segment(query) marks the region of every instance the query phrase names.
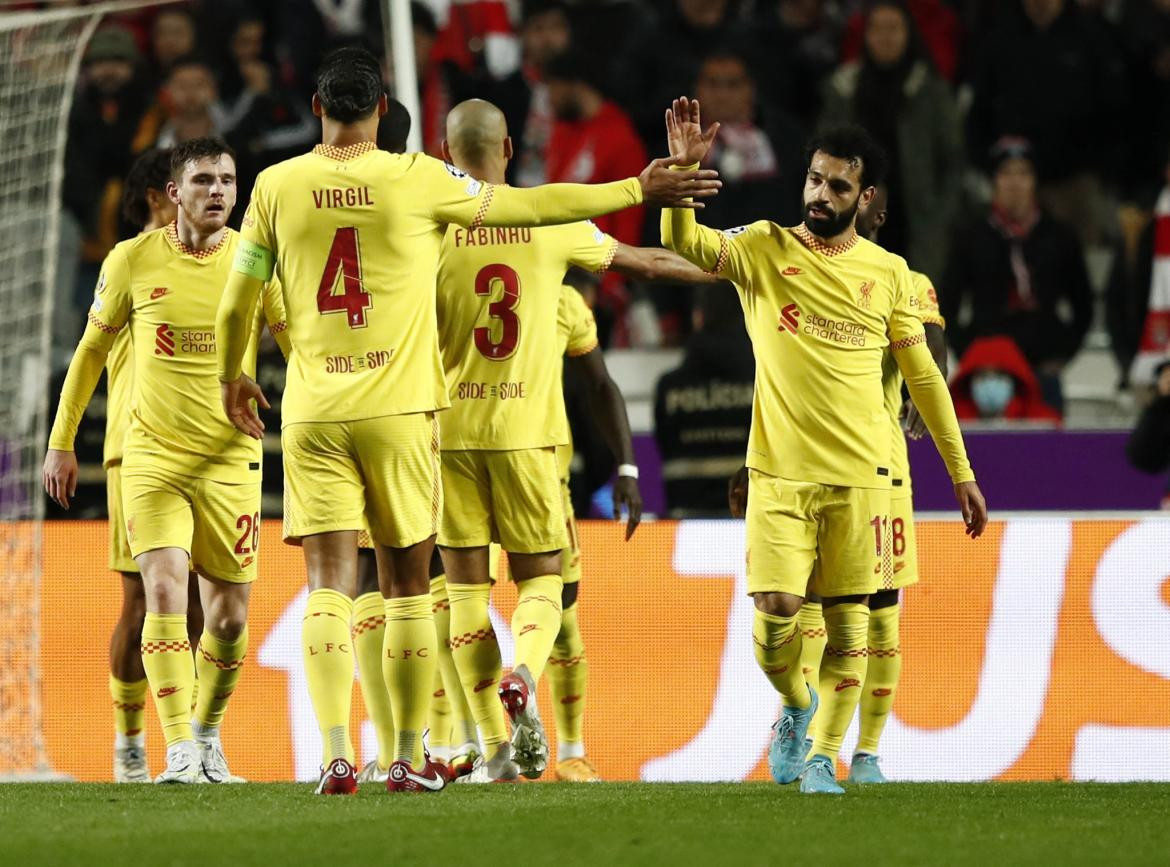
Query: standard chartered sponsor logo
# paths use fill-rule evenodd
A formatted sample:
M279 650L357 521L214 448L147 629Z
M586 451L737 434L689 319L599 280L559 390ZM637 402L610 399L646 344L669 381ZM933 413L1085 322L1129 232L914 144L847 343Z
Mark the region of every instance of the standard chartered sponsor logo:
M805 316L802 330L807 334L838 343L859 346L865 346L867 327L860 323L829 318L815 313L810 313Z

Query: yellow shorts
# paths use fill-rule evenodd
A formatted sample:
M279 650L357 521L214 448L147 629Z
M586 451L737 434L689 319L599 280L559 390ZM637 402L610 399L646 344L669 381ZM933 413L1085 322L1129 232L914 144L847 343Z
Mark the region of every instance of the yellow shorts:
M134 560L127 539L122 501L121 462L107 467L107 499L109 538L109 569L122 573L140 573L139 568Z
M444 492L444 506L438 542L447 547L479 547L498 541L505 551L513 553L538 553L562 550L568 543L561 498L559 477L554 447L500 451L478 450L450 450L442 452L442 476Z
M793 481L750 470L746 528L748 593L783 592L804 597L807 590L824 597L870 594L878 589L885 573L891 573L889 534L890 495L887 489L859 488Z
M581 575L581 556L576 522L567 479L561 479L562 505L565 517L565 524L568 537L568 546L562 550L562 575L564 584L570 584L579 582Z
M123 463L121 477L122 495L129 548L135 557L152 550L171 547L182 549L189 553L194 571L207 577L237 583L250 583L256 579L256 560L260 534L261 484L259 480L236 484L183 475L159 468Z
M432 412L373 418L349 422L301 422L284 427L282 434L285 480L285 540L295 543L305 536L344 530L368 530L375 541L389 547L402 548L417 544L436 532L442 497L439 478L438 424Z
M879 589L901 589L919 582L913 503L913 498L909 491L904 492L894 489L891 495L890 518L890 539L892 554L892 574L882 584Z

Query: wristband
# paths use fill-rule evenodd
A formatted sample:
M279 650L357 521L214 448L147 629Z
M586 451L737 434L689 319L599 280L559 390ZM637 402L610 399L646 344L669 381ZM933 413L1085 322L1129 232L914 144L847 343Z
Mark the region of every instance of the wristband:
M617 469L617 475L620 477L627 477L637 480L639 477L638 467L633 464L620 464Z

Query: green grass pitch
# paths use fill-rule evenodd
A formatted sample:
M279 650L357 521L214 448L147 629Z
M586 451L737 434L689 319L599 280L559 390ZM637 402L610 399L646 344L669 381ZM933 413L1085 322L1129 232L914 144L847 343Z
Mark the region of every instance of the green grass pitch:
M843 798L801 796L793 785L749 784L628 784L453 787L438 795L387 795L379 786L366 786L357 798L315 798L308 784L172 787L85 784L13 784L0 786L0 863L7 865L280 865L514 865L567 864L794 865L976 864L987 867L1009 864L1170 864L1170 784L894 784L850 789Z

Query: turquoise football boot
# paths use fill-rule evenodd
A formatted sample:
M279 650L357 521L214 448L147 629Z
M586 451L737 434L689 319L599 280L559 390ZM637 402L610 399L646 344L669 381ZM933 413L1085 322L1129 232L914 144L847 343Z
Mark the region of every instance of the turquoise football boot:
M834 764L831 759L823 755L815 755L805 764L800 777L800 792L811 794L826 794L839 795L844 794L844 789L836 782Z
M868 784L880 784L889 782L879 767L879 757L873 754L857 753L852 758L848 780L853 783Z
M795 781L799 776L804 763L806 752L805 741L808 727L819 705L819 699L815 690L810 685L809 689L811 701L809 707L805 709L784 706L780 717L773 726L773 735L769 747L769 766L773 779L780 784L787 784Z

